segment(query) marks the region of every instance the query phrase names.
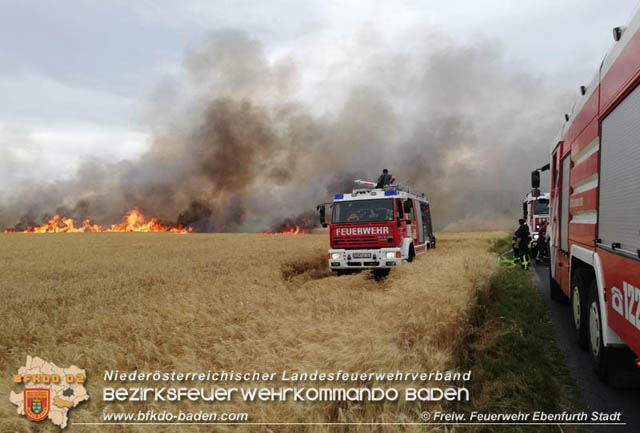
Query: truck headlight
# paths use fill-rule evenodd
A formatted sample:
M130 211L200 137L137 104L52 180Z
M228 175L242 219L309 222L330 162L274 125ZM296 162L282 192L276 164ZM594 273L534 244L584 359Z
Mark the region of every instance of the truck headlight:
M395 258L395 252L386 252L386 257L387 259L391 259Z
M331 256L332 259L335 260L339 260L341 258L341 254L339 253L332 253Z

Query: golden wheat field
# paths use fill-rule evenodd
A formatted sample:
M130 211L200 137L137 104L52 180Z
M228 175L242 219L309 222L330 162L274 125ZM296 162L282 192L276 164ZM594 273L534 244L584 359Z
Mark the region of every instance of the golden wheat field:
M34 234L0 234L0 432L60 431L50 422L33 423L16 414L16 407L8 401L10 390L22 392L11 380L28 355L39 356L64 368L73 364L87 371L90 400L70 411L68 432L81 432L220 431L397 431L402 427L297 425L235 426L200 426L80 425L76 423L101 421L103 412L162 410L247 412L251 422L419 422L420 411L440 407L445 403L389 402L348 403L316 402L169 402L103 403L101 394L104 386L129 386L133 384L107 384L103 379L105 370L135 371L195 371L222 370L274 372L288 371L425 372L459 369L460 349L470 323L476 296L497 266L495 256L489 252L490 239L501 236L503 232L439 233L437 248L392 271L388 278L377 282L368 272L336 278L326 268L327 235L198 234L184 235L158 233ZM404 431L427 431L438 427L404 426ZM277 387L285 385L278 379L260 385ZM398 383L393 386L424 386L428 383ZM207 382L187 386L212 386Z

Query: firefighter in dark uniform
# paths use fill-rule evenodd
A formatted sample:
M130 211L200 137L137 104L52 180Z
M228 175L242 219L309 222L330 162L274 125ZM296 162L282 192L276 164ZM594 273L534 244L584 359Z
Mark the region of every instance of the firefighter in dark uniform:
M515 234L516 238L516 242L515 247L519 252L521 267L524 269L528 269L529 261L529 252L530 232L529 228L524 219L519 219L520 227L516 230Z
M514 234L512 238L512 247L514 258L514 263L518 263L520 260L520 255L519 250L516 246L517 242L517 236L515 231Z
M547 260L547 243L546 232L548 224L548 221L543 221L539 230L538 235L537 248L536 263L540 263L543 260Z
M389 174L387 169L383 169L382 175L379 176L376 186L376 188L382 188L386 185L390 185L392 181L392 176Z

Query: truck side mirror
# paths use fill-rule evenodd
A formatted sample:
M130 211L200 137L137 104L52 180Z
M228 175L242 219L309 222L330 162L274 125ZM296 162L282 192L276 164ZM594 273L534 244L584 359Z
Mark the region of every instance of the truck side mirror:
M523 203L523 218L527 220L528 212L527 206L528 204L526 201L524 202Z
M403 203L404 213L406 214L410 214L411 212L412 207L411 205L411 201L408 200Z
M531 172L531 186L534 190L535 189L539 188L540 184L540 172L539 170L535 170Z
M323 228L327 227L329 222L326 214L326 210L328 203L323 203L325 204L320 204L316 206L316 210L318 211L319 215L320 223Z

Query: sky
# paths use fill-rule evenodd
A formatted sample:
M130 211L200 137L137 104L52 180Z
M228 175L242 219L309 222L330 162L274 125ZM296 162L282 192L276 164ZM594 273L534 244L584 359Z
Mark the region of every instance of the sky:
M595 0L443 1L246 1L67 1L0 1L0 191L26 183L46 182L72 177L80 162L92 157L115 161L135 158L150 147L150 138L166 116L171 121L170 109L161 113L161 100L173 91L181 92L179 83L184 82L186 54L199 46L208 34L224 31L238 31L260 42L269 63L295 61L296 97L310 104L315 115L329 114L336 105L330 101L340 98L341 87L331 83L357 79L357 66L351 62L353 50L379 46L409 56L421 47L426 33L463 47L481 44L500 50L505 63L570 93L589 82L612 41L611 28L626 23L636 8L637 0L599 1ZM565 106L548 106L549 111L561 115L573 101L566 101Z

